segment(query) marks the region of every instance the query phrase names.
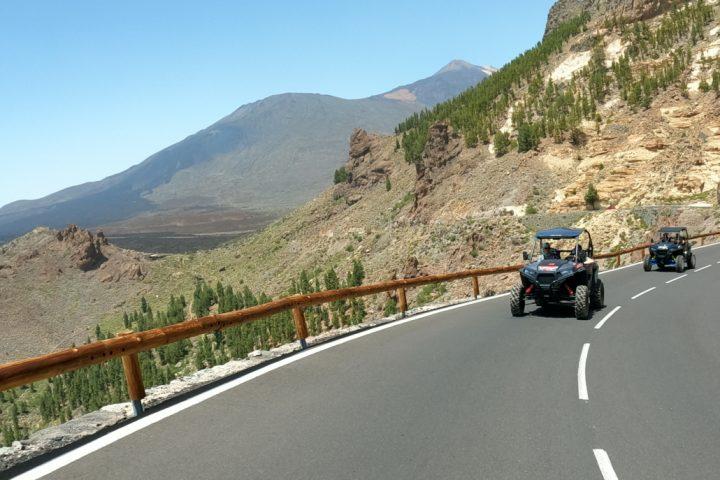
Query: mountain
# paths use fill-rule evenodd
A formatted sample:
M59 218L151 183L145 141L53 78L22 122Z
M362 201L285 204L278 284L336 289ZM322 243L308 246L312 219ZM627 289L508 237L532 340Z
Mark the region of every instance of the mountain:
M411 114L452 97L486 78L495 70L455 60L432 76L369 98L350 100L321 94L289 93L276 95L243 106L207 128L151 156L141 163L103 180L71 187L37 200L18 201L0 208L0 241L22 234L39 225L59 227L72 222L87 227L110 225L109 231L216 231L239 230L261 224L315 196L332 183L332 173L341 163L347 147L347 138L355 127L389 134L401 120ZM217 215L209 223L207 216L209 212Z

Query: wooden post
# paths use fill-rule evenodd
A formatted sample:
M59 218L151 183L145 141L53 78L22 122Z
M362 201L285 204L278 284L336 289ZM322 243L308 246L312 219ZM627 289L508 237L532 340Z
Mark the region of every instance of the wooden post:
M476 300L478 298L480 294L479 289L478 277L474 276L472 278L473 295Z
M407 309L407 304L405 288L401 287L397 289L398 300L399 302L399 308L402 316L404 317L406 313Z
M620 267L621 257L621 255L619 254L615 256L616 262L616 268Z
M308 348L307 347L306 339L308 335L307 324L304 315L303 309L299 307L295 307L292 311L296 331L296 335L300 343L302 349Z
M141 400L146 396L138 354L133 352L132 354L122 356L121 359L126 380L130 399L131 400L135 416L140 416L143 412L143 408ZM129 331L118 332L119 337L133 334L135 332Z
M704 245L705 241L705 237L701 237L700 242L701 246Z

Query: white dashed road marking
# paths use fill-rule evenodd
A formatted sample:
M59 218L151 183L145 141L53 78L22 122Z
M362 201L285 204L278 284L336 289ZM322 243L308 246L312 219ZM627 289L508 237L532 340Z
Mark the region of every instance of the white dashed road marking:
M620 310L621 306L617 306L612 310L599 322L594 327L596 330L601 328L608 319L612 316L619 310Z
M612 466L612 464L606 451L602 449L594 449L593 452L604 480L619 480Z
M591 344L585 343L582 348L578 368L578 391L579 399L587 401L589 400L586 380L586 366L589 348Z
M695 272L699 272L706 269L710 267L712 265L706 265L706 266L696 269Z
M684 274L680 276L679 276L665 282L667 284L671 283L675 281L683 278L688 276L688 274Z
M656 289L658 287L652 287L639 293L631 297L633 300L647 293Z

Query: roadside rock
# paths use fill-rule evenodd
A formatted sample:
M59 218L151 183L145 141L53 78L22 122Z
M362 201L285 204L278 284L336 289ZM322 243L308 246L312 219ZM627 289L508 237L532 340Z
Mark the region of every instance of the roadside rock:
M694 176L687 175L680 177L675 180L675 186L680 192L687 193L691 193L702 192L704 187L704 183L703 179Z

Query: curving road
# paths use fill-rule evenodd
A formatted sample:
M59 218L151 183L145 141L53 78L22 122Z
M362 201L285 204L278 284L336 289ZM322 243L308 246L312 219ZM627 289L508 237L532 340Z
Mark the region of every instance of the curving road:
M416 317L306 351L226 385L150 415L25 473L22 478L85 479L249 479L272 478L317 479L697 479L717 478L720 467L720 297L717 286L720 275L720 248L714 245L697 251L698 267L682 276L673 272L643 272L640 265L604 273L607 306L588 321L576 321L570 311L544 315L530 306L528 316L511 318L506 296Z

